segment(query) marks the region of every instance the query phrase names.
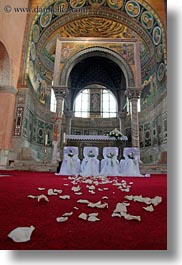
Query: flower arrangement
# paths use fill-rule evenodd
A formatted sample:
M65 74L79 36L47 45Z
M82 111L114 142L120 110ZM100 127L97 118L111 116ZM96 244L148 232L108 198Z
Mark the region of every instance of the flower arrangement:
M74 155L72 151L73 150L69 150L68 156L71 157L75 156Z
M107 156L107 157L112 159L114 157L114 153L112 153L110 152Z
M132 159L136 158L134 156L134 153L132 152L128 154L128 158Z
M109 137L115 137L117 139L123 136L123 135L119 130L115 128L113 131L109 132Z
M95 157L95 156L92 151L91 149L88 154L88 157Z

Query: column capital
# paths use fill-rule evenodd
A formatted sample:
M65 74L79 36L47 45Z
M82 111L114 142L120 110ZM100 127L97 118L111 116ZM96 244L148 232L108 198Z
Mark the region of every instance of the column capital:
M125 111L119 111L118 114L118 118L122 118L120 119L125 118L126 118L127 114L127 112Z
M134 99L138 99L140 97L141 93L141 89L132 88L128 88L125 93L125 94L128 98L130 100Z
M66 86L54 86L52 87L55 93L56 98L59 99L65 99L68 93L68 87Z
M64 113L66 118L70 118L70 120L73 116L74 112L73 110L65 110Z

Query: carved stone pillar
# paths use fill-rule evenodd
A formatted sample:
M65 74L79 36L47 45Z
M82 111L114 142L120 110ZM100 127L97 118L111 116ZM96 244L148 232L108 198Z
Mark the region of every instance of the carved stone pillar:
M125 123L127 112L119 111L121 112L118 112L119 123L120 127L120 131L125 135Z
M57 162L60 158L59 159L59 154L58 149L59 151L58 145L58 141L53 141L52 144L53 146L52 159L51 163L57 163Z
M64 112L66 119L66 134L69 135L71 134L71 124L73 116L73 111L71 110L67 111Z
M58 87L53 87L56 96L57 102L56 111L56 115L54 127L54 137L53 146L52 163L53 163L57 161L59 156L58 154L60 153L60 146L62 142L61 136L62 118L64 106L64 100L66 96L67 91L67 87L63 87L57 86Z
M57 98L56 114L54 126L54 141L52 142L53 146L52 161L52 163L56 163L58 159L58 153L60 149L61 139L61 132L62 118L64 102L64 98Z
M138 111L137 107L138 103L138 100L140 96L141 91L136 89L128 89L127 92L128 99L130 100L131 104L132 111L131 116L131 126L132 142L132 146L135 147L140 148L139 135L139 126Z

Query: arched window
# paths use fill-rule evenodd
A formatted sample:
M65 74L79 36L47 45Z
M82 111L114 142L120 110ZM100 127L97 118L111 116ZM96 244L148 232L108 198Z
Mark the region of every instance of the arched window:
M90 117L98 117L107 118L116 117L117 109L117 102L115 97L110 90L105 89L101 89L95 88L97 89L91 88L93 89L85 89L80 92L77 96L75 100L74 109L75 117L89 118ZM93 100L94 99L96 104L94 107Z
M90 117L90 90L88 89L84 89L86 90L81 91L78 95L75 100L74 113L75 111L75 117L79 117L86 118Z
M115 96L108 90L104 89L103 91L102 89L102 116L103 118L107 118L116 117L117 107L117 102Z

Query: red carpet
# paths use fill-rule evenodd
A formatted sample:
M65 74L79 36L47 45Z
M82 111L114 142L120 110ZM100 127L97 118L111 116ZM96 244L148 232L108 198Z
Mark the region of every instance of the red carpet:
M66 177L55 176L54 173L26 172L18 171L0 171L0 175L6 174L10 174L10 177L6 177L0 176L0 249L5 250L21 249L44 250L120 250L163 250L167 249L167 175L151 175L151 178L117 177L119 182L123 179L127 180L127 184L132 181L133 184L129 192L123 192L111 183L96 186L96 194L89 193L85 183L79 183L81 188L82 195L75 195L71 189L73 185L70 180ZM127 211L133 215L141 215L141 221L132 220L128 221L123 218L111 217L113 211L118 202L124 202L124 195L140 195L151 198L158 196L162 196L162 202L158 205L154 207L154 212L148 212L141 208L147 204L131 201ZM36 227L32 234L31 240L25 243L16 243L6 236L17 227L31 226L32 225ZM61 195L70 195L70 200L61 200L58 195L54 196L49 196L49 202L39 202L35 199L26 198L28 194L37 195L43 194L47 195L48 188L61 189L64 191ZM85 204L80 204L76 202L80 199L86 199L92 202L97 202L100 200L103 202L108 202L108 208L102 209L90 208ZM79 214L83 212L88 213L98 212L100 221L96 222L89 222L78 218ZM64 223L57 223L55 219L64 213L73 211L73 215L69 217L68 221ZM41 191L36 189L43 186L47 190ZM108 190L99 191L98 188L108 188ZM108 200L103 200L102 196L107 196ZM69 186L63 186L66 182ZM79 210L74 209L75 205ZM113 177L112 180L117 178Z

